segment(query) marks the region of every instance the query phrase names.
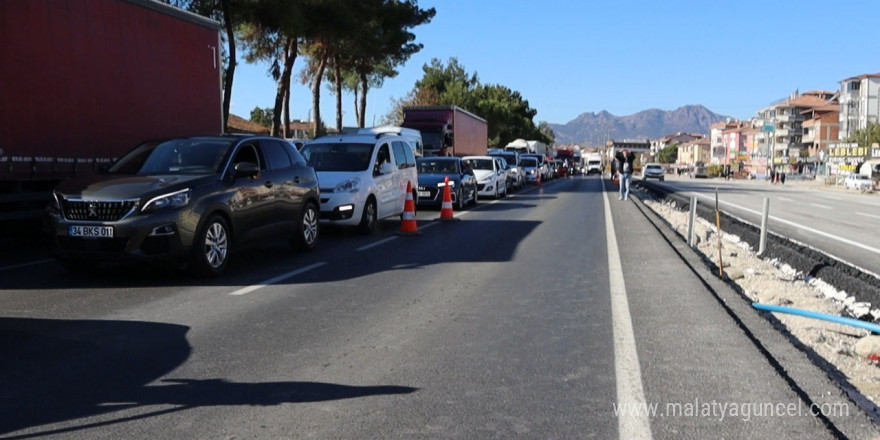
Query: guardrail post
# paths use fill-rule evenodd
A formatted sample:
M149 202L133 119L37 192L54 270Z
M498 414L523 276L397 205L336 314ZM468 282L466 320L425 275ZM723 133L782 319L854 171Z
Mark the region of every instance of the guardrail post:
M695 224L697 204L697 197L691 197L690 202L690 208L688 222L688 227L687 244L692 247L694 246L695 236Z
M766 248L767 225L769 216L769 208L770 202L769 198L763 198L763 207L762 214L760 235L758 255L762 256Z

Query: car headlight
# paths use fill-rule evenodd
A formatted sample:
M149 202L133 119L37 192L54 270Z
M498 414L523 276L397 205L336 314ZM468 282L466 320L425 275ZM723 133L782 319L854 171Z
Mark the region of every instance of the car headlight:
M355 192L359 191L360 185L360 178L353 178L340 183L334 188L334 192Z
M148 211L166 208L178 208L186 206L190 202L192 194L191 193L191 189L186 189L159 196L152 199L147 202L142 209L142 211Z

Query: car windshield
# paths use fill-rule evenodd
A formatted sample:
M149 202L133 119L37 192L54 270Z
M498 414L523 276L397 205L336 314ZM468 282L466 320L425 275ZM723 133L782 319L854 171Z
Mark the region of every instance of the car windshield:
M496 156L501 157L505 159L509 165L513 166L518 163L517 162L516 158L517 159L516 155L510 154L497 154L493 155Z
M108 173L119 174L153 175L158 174L213 174L218 173L230 148L233 144L233 140L219 139L181 139L162 142L147 142L140 145L120 158L108 169Z
M648 164L650 165L646 165L646 169L653 171L658 171L662 170L662 167L658 165L656 165Z
M537 167L537 160L533 158L522 158L521 161L521 166L526 167Z
M438 160L427 159L423 160L418 160L418 172L421 174L459 174L458 161L454 160Z
M490 171L494 170L493 164L494 160L492 159L468 159L466 161L471 168L475 170L490 170Z
M364 171L368 169L372 156L373 149L375 145L371 143L315 143L305 145L301 151L310 166L311 166L317 171L328 171L347 172Z

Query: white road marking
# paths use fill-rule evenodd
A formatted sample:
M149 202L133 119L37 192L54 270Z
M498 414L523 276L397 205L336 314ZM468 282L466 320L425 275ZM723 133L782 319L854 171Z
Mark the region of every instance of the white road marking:
M774 216L769 216L769 219L781 223L837 241L852 246L874 253L880 254L880 249L874 248L855 241L850 240L793 222ZM731 206L753 214L760 218L762 213L745 207L728 202L723 201L719 201L720 204ZM697 193L689 193L691 195L710 200L711 200L714 205L714 195L712 197Z
M308 266L286 273L264 281L259 284L252 285L229 293L232 296L239 296L244 295L286 279L303 273L324 265L327 263L325 262L318 262Z
M369 249L394 240L399 237L394 236L390 236L382 240L363 246L359 248L356 248L356 251L361 251Z
M860 215L872 218L879 219L880 219L880 216L876 215L859 212L856 212L857 215Z
M46 259L42 260L34 261L31 262L12 265L8 266L0 267L0 272L8 270L16 269L24 267L31 266L48 263L54 261L51 259Z
M608 252L608 258L615 360L615 368L617 391L617 403L620 408L647 408L630 312L620 258L608 196L606 191L604 196L606 232ZM622 410L618 415L619 439L651 439L652 435L647 411L634 411Z
M814 203L810 203L810 205L818 208L827 209L832 209L832 207L825 205L818 204Z
M790 202L794 202L794 200L789 198L783 197L777 197L777 200L785 201Z

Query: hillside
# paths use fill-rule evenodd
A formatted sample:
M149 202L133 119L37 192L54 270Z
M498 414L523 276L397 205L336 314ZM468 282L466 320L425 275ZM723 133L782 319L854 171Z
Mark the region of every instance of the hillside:
M727 117L713 112L700 105L687 105L672 111L653 109L646 110L627 116L616 116L606 111L595 113L584 113L565 124L549 124L555 134L557 144L578 144L586 146L601 146L607 139L652 139L680 132L709 134L710 126L717 122L724 121Z

